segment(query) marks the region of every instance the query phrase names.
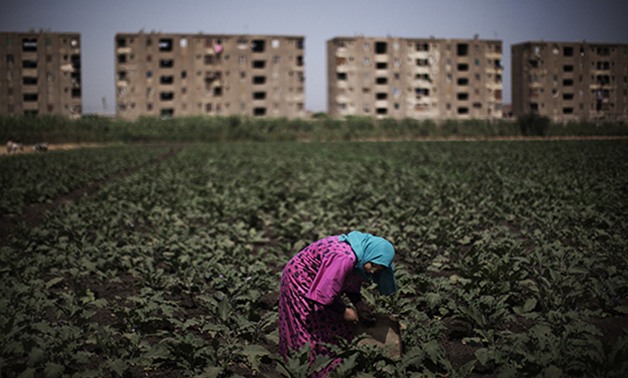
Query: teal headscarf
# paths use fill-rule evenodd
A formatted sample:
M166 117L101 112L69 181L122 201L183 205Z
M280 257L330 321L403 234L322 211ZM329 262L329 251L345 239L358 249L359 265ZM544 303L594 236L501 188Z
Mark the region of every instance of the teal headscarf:
M357 231L353 231L347 234L340 235L338 240L348 242L351 246L357 258L356 269L362 277L368 280L373 280L377 285L380 293L384 295L389 295L395 292L397 288L396 281L394 275L393 259L395 254L394 246L386 239ZM369 274L364 270L364 266L368 261L388 268L373 275Z

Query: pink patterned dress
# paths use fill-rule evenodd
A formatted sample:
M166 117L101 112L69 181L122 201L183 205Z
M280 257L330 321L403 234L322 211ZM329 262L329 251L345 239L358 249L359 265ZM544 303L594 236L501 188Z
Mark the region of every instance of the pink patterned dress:
M354 270L357 259L349 243L340 241L337 236L331 236L315 242L302 250L288 262L282 273L279 298L279 345L282 356L287 357L291 350L297 350L308 343L313 349L312 361L316 355L329 355L329 351L322 344L337 344L338 336L350 341L353 337L353 327L343 319L342 311L344 307L341 294L346 293L353 296L359 295L362 279Z

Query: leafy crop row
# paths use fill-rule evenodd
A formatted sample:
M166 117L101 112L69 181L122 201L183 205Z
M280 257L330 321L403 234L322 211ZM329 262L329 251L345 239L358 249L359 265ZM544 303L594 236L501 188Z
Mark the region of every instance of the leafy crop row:
M135 149L124 147L106 147L47 153L43 155L25 155L18 158L5 156L0 159L0 191L3 195L0 199L0 213L4 215L20 213L28 205L49 201L94 181L103 179L121 170L136 167L148 161L164 151L157 148L152 149L148 148Z
M336 373L341 376L468 376L487 375L522 376L540 375L623 376L627 370L628 337L625 331L628 290L627 220L628 190L627 141L565 142L331 143L198 144L184 147L175 157L104 185L98 193L52 212L39 228L18 230L0 255L0 370L4 375L43 376L300 376L329 360L308 367L306 350L285 362L277 356L276 298L281 270L289 258L311 240L357 228L390 238L398 248L397 270L400 292L386 299L364 292L380 311L397 314L406 327L403 332L404 356L395 361L380 350L351 343L338 349L345 360ZM616 331L609 335L601 323Z

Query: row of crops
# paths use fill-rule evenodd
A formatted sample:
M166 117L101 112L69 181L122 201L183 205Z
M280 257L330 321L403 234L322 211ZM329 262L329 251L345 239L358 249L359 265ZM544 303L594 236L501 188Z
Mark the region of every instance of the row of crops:
M164 153L165 148L151 148L133 149L126 147L111 147L94 150L80 149L66 152L62 155L45 156L25 155L15 158L4 157L1 161L0 180L0 214L20 214L28 205L50 201L97 180L101 180L126 169L144 164Z
M622 377L628 372L628 216L628 140L609 141L358 143L243 143L186 145L173 157L158 164L143 165L133 173L103 184L98 192L51 211L39 227L16 229L0 253L0 366L1 376L157 376L305 376L316 367L308 366L306 351L284 362L277 354L277 295L282 267L301 247L321 237L357 229L390 238L400 251L396 263L400 291L392 297L377 297L369 287L365 293L381 313L397 314L405 327L403 333L404 355L393 360L382 350L351 343L338 348L345 361L335 373L339 376L579 376ZM17 168L23 159L36 159L40 164L28 164L36 173L20 181L24 188L32 188L31 177L45 177L49 170L62 168L75 157L71 151L37 155L0 158L2 172ZM118 147L111 165L135 166L164 150L138 147ZM104 149L90 150L80 158L96 165ZM23 201L39 201L34 193Z

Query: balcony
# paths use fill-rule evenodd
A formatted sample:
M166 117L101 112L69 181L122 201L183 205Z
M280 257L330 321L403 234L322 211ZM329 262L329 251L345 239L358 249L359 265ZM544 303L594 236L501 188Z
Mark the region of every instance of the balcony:
M427 51L414 51L414 52L407 54L407 56L413 59L429 59L429 52Z
M375 57L374 61L377 62L388 62L389 60L389 59L388 55L382 54L376 54Z
M336 49L335 54L336 57L347 57L347 55L348 51L346 47L341 47Z
M118 55L123 54L130 54L132 51L131 47L118 47L116 50L116 54Z

